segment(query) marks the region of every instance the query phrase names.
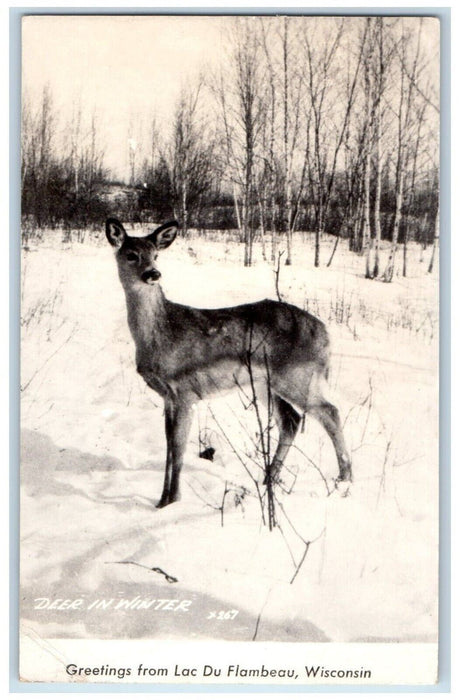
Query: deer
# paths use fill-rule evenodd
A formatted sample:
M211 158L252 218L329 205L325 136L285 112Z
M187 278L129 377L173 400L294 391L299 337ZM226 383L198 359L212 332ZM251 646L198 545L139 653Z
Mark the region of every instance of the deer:
M158 256L174 242L179 226L177 221L168 221L143 237L128 235L122 223L115 217L106 220L106 237L114 250L120 279L126 299L128 325L134 341L137 371L149 387L163 399L167 450L163 489L157 508L162 508L180 500L180 477L192 420L192 407L199 401L237 388L269 384L274 416L279 435L276 450L265 475L265 482L278 480L283 464L305 414L318 420L331 439L336 454L339 472L334 484L342 494L347 496L352 479L351 461L345 443L338 409L325 398L330 360L330 345L328 333L323 322L306 311L288 303L268 299L225 308L197 308L173 302L167 299L160 286L161 273L158 267Z

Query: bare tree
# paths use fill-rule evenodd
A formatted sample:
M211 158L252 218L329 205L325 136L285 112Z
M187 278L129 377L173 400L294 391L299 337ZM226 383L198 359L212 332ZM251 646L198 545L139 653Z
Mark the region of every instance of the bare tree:
M287 251L285 264L289 266L292 262L292 236L295 219L293 209L293 186L294 168L300 128L300 114L302 87L302 76L296 67L292 49L296 49L297 45L292 43L292 34L290 30L291 20L284 16L281 36L282 46L282 89L283 125L282 131L283 137L283 148L282 152L283 164L283 196L282 200L283 226L286 235ZM299 197L302 190L303 182L299 182ZM301 172L305 174L305 167Z
M374 152L375 174L374 228L374 263L372 269L372 277L378 277L380 265L381 221L380 211L381 205L382 183L382 141L383 99L386 83L386 76L388 64L388 60L385 55L383 17L376 18L375 39L376 50L374 64L375 102L375 147Z
M379 275L381 234L382 230L380 213L382 192L383 142L383 124L386 113L385 99L387 91L388 76L394 56L394 42L387 39L389 27L385 27L383 17L367 18L368 29L366 55L364 63L364 74L366 101L366 129L367 133L364 166L364 247L366 251L366 278L373 278ZM371 180L371 156L373 156L374 172L374 203L373 232L371 225L370 200Z
M277 258L275 229L277 224L284 234L287 254L285 264L290 265L292 261L292 235L296 223L306 175L306 151L301 139L301 133L306 131L302 119L302 105L304 97L304 79L299 64L299 33L297 29L298 22L288 17L271 19L268 23L265 19L260 20L261 40L263 48L266 67L264 73L267 77L267 88L263 94L266 101L266 108L263 114L263 131L262 156L266 164L267 175L266 180L269 193L272 230L272 262ZM276 204L279 203L279 214L277 217Z
M353 77L345 96L341 93L339 87L341 82L338 78L340 70L340 52L344 30L344 18L330 18L333 27L327 27L330 31L324 32L321 43L316 38L315 24L310 23L304 27L304 45L307 104L307 114L311 111L311 119L306 137L308 160L309 183L315 209L315 254L314 263L317 268L320 263L320 241L324 229L334 187L339 155L346 136L356 92L357 83L362 57L364 42L362 42L354 67Z
M173 133L169 148L165 150L164 157L169 169L174 207L180 220L183 233L187 233L190 223L191 213L199 208L202 196L211 188L213 161L214 139L200 113L200 98L203 87L203 82L200 77L195 86L184 87L177 102L173 124Z
M267 69L267 84L265 117L262 129L262 143L263 163L260 180L264 186L259 186L259 198L264 208L263 217L265 222L268 218L271 234L271 261L275 262L277 254L277 245L278 239L276 227L276 193L277 167L275 149L277 132L278 92L276 68L271 49L274 38L269 25L264 18L260 18L261 41L265 57Z
M50 183L56 174L56 143L58 127L56 111L54 107L52 94L49 85L44 85L39 103L35 109L25 96L22 117L23 136L21 169L22 185L22 213L31 215L37 228L41 228L47 223L54 223L54 202L50 188Z
M383 277L384 281L391 282L394 274L394 266L402 215L407 174L409 145L411 136L411 128L413 124L414 85L418 76L420 51L420 41L422 24L420 21L412 62L409 55L410 43L410 34L404 25L404 20L401 20L401 37L398 43L399 49L399 98L397 112L397 143L395 189L395 207L391 246L389 257Z
M226 176L232 183L236 212L244 245L244 266L250 266L253 261L253 247L255 228L257 195L255 182L256 166L263 162L258 151L260 146L266 101L262 98L265 87L263 79L261 58L262 50L261 43L252 18L239 17L233 21L229 37L231 49L225 77L222 73L219 80L214 87L214 93L217 97L223 129L222 141L225 154ZM241 198L241 208L237 201Z
M236 24L234 57L236 72L236 85L239 115L244 132L243 193L242 226L245 245L244 260L244 265L249 267L252 263L252 253L254 233L253 228L252 205L251 197L252 193L254 172L254 164L256 153L256 143L260 126L260 119L262 107L260 96L260 48L259 43L247 20L241 20Z
M364 112L365 114L363 135L364 133L363 184L363 246L366 258L366 270L365 275L367 279L371 277L370 265L371 247L370 206L371 153L372 141L372 133L374 125L374 111L372 103L371 76L371 66L373 47L370 30L372 18L368 17L366 21L365 35L362 40L364 48L364 56L363 60L364 74Z
M25 96L22 103L21 118L21 186L23 187L30 168L33 167L34 149L34 139L33 118L30 104L28 99Z

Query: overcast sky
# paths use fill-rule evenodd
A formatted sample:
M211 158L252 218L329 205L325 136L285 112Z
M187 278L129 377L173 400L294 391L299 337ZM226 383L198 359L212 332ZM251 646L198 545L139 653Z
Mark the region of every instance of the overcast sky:
M156 114L161 122L170 117L182 84L192 80L206 63L217 67L222 56L221 25L223 18L179 17L36 16L23 19L23 90L35 102L40 95L45 84L49 83L57 108L65 119L71 114L72 106L80 100L85 112L90 113L94 108L99 120L101 138L106 147L106 163L110 167L122 172L127 165L128 129L131 121L135 132L141 125L146 129L150 115ZM139 125L140 115L145 124Z

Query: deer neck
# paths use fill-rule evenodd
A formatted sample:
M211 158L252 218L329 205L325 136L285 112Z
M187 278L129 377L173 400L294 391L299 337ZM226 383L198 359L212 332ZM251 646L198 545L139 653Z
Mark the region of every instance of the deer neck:
M135 342L138 354L150 353L159 351L163 341L167 323L166 299L159 284L150 285L143 283L128 287L124 286L127 305L128 322L131 333Z

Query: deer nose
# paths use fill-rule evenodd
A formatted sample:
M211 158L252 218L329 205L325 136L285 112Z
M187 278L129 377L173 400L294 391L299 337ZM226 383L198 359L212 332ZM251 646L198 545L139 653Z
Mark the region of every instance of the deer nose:
M152 284L159 279L160 279L161 275L159 271L155 269L145 271L142 275L142 279L145 283L150 284Z

